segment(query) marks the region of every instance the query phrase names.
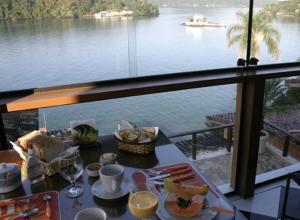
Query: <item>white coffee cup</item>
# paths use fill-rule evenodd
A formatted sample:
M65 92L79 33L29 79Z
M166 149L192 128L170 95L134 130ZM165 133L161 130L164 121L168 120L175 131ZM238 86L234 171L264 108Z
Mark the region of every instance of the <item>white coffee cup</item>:
M115 164L109 164L102 167L101 168L99 172L100 178L101 181L105 191L109 193L114 193L120 190L120 187L123 179L124 173L124 169L122 166Z
M83 210L82 210L76 214L74 220L105 220L107 219L107 215L105 211L99 208L87 208Z

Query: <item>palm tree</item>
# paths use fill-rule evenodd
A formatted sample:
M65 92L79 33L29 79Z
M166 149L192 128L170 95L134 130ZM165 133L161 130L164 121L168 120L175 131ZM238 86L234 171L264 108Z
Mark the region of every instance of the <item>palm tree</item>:
M270 111L274 107L273 104L278 98L282 97L285 93L286 89L284 85L284 79L280 78L276 78L274 79L270 79L265 81L264 103L264 111L266 112Z
M268 51L271 55L273 57L277 60L279 56L279 51L278 44L280 40L280 34L278 30L272 25L272 15L267 11L263 9L253 15L252 33L251 50L251 56L260 57L260 41L264 42L268 49ZM240 45L239 52L240 56L244 55L247 47L248 27L248 13L239 12L236 14L240 21L239 23L229 26L227 33L228 43L228 48L237 43Z

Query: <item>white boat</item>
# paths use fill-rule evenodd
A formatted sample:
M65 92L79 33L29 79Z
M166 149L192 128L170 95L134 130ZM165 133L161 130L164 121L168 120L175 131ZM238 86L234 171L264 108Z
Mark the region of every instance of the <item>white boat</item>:
M131 16L133 15L133 11L125 10L121 10L123 11L102 11L93 15L95 16L93 17L98 18L105 18L114 17L127 16Z
M226 25L213 22L209 21L207 21L207 18L206 18L201 15L199 15L195 14L192 18L190 18L183 23L183 25L193 27L226 27Z

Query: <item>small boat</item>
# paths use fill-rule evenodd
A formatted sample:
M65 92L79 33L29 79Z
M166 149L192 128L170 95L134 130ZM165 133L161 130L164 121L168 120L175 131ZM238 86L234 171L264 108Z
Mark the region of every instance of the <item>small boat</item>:
M121 10L123 11L102 11L93 15L95 16L93 17L98 18L103 18L118 17L127 16L131 16L133 15L133 11L125 10Z
M197 15L197 14L192 17L194 18L190 18L183 23L184 26L195 27L226 27L226 25L213 22L209 21L206 20L208 19L204 17L201 15Z

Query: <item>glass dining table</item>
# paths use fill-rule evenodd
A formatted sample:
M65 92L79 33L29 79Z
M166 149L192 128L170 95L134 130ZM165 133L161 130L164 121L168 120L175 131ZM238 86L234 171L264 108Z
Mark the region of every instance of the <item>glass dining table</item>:
M92 186L98 179L94 177L89 177L84 170L82 176L76 181L83 189L83 194L77 198L68 198L65 194L71 184L58 174L45 178L43 182L37 185L30 185L29 181L23 177L22 180L22 186L12 192L4 194L0 194L0 200L14 198L26 195L49 191L57 191L59 194L60 215L62 220L72 220L78 212L86 208L93 207L100 207L107 213L108 219L116 219L127 220L136 219L129 211L127 206L128 200L128 195L116 200L103 200L93 195L92 190ZM117 145L115 138L111 135L100 136L99 141L96 145L90 146L80 147L80 153L85 165L99 161L100 154L107 152L113 152L118 154L117 163L124 166L125 173L125 177L131 178L133 173L142 169L165 166L180 163L188 163L196 170L192 163L175 145L171 143L161 131L156 142L155 152L148 155L137 155L119 151ZM213 218L217 220L238 219L242 220L246 219L240 212L236 211L224 195L217 189L215 185L200 172L196 171L199 176L208 184L211 190L218 198L218 206L225 209L234 211L235 214L219 213ZM22 166L23 161L14 150L0 151L0 161L8 163L16 163ZM155 216L154 219L161 219Z

